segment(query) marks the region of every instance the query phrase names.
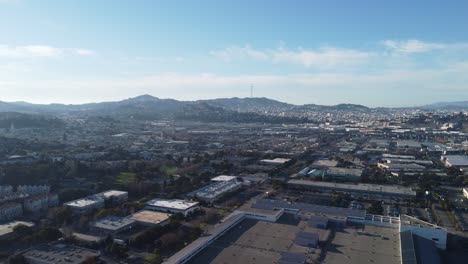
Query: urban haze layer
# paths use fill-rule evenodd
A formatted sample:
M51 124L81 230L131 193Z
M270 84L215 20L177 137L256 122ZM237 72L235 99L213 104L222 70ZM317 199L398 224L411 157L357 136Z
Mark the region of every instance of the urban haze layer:
M74 263L164 263L168 264L197 263L255 264L344 263L465 263L468 256L468 102L445 103L405 108L373 108L351 104L333 105L294 105L264 98L232 98L195 101L180 101L143 95L121 101L76 105L44 105L21 102L0 102L0 258L8 263L59 264Z

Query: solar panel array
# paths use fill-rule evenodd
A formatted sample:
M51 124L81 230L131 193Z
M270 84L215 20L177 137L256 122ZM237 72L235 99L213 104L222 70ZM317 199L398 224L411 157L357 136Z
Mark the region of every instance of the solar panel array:
M412 233L410 231L400 232L401 247L402 263L403 264L417 264L416 254L415 251L413 237Z
M286 252L281 254L281 257L278 263L279 264L305 264L307 259L308 258L304 255L295 253L293 253Z
M317 233L315 233L300 231L296 236L294 242L296 243L295 244L306 247L317 247L319 236Z

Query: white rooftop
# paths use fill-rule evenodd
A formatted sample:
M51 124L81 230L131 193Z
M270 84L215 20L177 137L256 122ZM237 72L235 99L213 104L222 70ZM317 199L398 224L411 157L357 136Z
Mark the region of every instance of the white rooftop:
M113 190L110 190L100 193L100 195L103 195L106 199L112 197L114 197L122 195L126 195L128 193L124 191Z
M76 200L66 203L67 206L78 207L84 207L101 202L103 202L103 199L99 197L95 196L90 196L80 199Z
M289 161L290 161L290 159L282 158L277 158L273 159L265 159L261 160L261 162L266 163L283 164Z
M147 202L146 204L152 206L166 208L182 210L186 210L194 206L198 205L198 202L192 202L184 200L176 199L166 200L168 199L161 199L157 198Z
M221 175L216 177L215 177L210 180L214 181L229 181L233 180L237 178L236 176Z

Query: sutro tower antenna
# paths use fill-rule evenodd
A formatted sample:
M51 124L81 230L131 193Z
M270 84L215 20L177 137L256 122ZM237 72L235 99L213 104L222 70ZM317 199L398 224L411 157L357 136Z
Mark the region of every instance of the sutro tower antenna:
M250 89L251 87L250 91L251 89L250 93L251 91L250 97L253 98L253 86L251 83Z

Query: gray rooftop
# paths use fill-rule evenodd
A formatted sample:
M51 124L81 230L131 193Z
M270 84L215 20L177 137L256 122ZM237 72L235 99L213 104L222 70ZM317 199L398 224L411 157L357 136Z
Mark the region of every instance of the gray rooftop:
M86 259L98 257L100 254L96 251L78 247L61 244L57 244L49 246L48 245L40 246L34 249L32 249L23 254L23 255L30 264L32 260L35 263L52 263L50 264L61 263L76 264L83 263Z
M131 225L135 223L135 221L129 218L120 217L116 216L109 216L104 218L103 218L91 223L91 227L92 226L96 228L103 229L111 231L116 231L122 228L124 228Z
M400 186L392 185L363 184L348 184L340 183L324 182L305 180L289 180L287 184L307 186L318 188L327 189L332 189L338 191L360 192L364 193L375 194L388 195L411 196L415 196L417 193L410 188Z

